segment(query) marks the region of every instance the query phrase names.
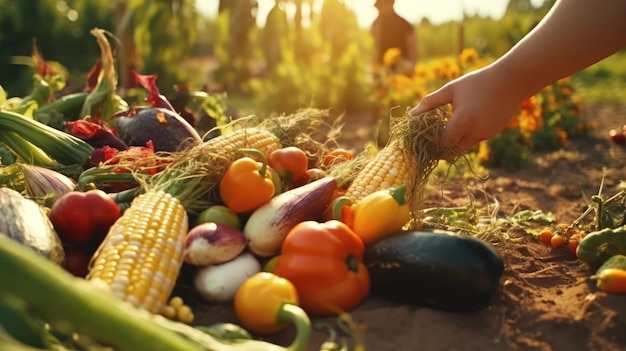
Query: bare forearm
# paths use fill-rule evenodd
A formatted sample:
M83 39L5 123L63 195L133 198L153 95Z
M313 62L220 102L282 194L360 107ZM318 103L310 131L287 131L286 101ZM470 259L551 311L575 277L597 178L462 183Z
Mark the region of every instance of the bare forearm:
M626 45L626 0L559 0L538 26L506 54L499 59L492 68L511 78L519 96L530 96L550 83L579 71L614 53Z

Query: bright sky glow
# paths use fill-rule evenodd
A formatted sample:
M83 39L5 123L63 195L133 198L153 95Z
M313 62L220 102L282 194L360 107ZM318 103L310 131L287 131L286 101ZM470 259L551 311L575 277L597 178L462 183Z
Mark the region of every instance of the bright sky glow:
M469 15L473 15L488 16L497 19L503 15L509 0L434 0L430 1L420 0L396 0L395 4L395 8L398 13L412 23L416 23L426 16L432 23L437 24L447 21L461 19L464 11ZM377 15L377 11L374 7L375 0L345 0L346 5L351 8L356 12L361 27L369 27ZM204 14L212 18L217 14L218 0L197 0L199 10ZM257 22L261 27L264 23L265 17L274 4L274 0L258 0L259 7ZM314 9L319 9L323 0L314 0ZM531 3L535 6L542 4L544 0L531 0Z

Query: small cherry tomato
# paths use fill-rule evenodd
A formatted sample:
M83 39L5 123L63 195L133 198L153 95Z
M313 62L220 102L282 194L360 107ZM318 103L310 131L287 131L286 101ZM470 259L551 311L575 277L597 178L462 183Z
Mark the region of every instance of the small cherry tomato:
M322 167L329 168L336 165L341 163L347 161L354 159L355 155L353 151L341 148L337 148L327 152L324 156L322 160Z
M576 252L579 242L582 238L582 235L578 234L573 234L569 239L567 243L569 251L575 256L576 256Z
M551 245L551 240L554 234L552 230L550 228L546 228L542 230L539 235L541 242L545 244L546 245Z
M563 235L559 234L554 234L556 235L553 235L550 242L551 246L556 248L565 245L566 239L567 238Z

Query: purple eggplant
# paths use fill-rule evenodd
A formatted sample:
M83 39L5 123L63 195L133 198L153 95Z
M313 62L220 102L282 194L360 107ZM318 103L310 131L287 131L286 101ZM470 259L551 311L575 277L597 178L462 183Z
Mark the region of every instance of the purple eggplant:
M192 125L183 118L177 113L164 108L154 107L136 107L129 110L125 115L117 114L114 119L114 125L118 135L124 142L130 146L145 146L148 141L152 141L154 146L154 151L164 151L173 152L187 147L193 144L202 142L202 138Z

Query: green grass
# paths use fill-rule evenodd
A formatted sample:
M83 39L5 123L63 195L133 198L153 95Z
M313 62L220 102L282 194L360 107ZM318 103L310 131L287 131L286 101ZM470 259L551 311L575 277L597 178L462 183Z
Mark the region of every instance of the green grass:
M576 86L577 92L585 101L626 101L626 52L619 52L603 60L574 75L573 80Z

